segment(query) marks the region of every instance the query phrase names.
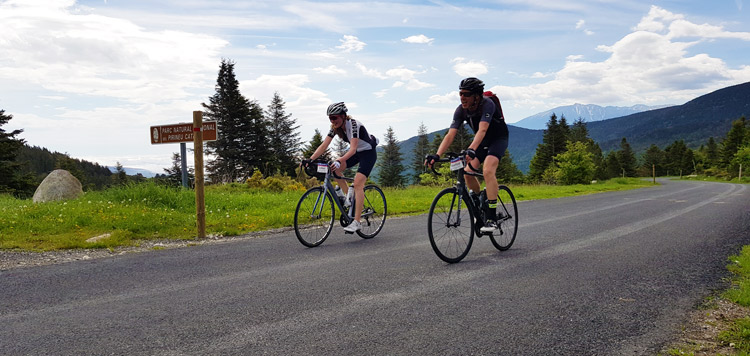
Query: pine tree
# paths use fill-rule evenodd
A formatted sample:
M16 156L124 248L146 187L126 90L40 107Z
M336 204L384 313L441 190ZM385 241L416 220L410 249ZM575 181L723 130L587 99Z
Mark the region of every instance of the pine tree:
M19 129L7 132L1 127L6 124L13 118L12 115L6 115L4 110L0 110L0 190L0 194L4 193L11 194L20 198L26 198L34 194L34 176L28 173L23 173L23 164L17 161L17 155L19 151L24 145L26 141L15 137L24 131Z
M113 179L113 183L116 185L125 185L128 181L128 176L120 162L118 161L116 164L115 169L116 169L115 173L112 177Z
M694 156L692 150L687 147L683 140L679 140L674 142L665 148L665 165L670 174L677 175L686 175L692 173L694 170L693 162Z
M303 159L309 159L320 145L322 144L323 138L319 130L315 128L315 132L309 144L304 147L302 153ZM322 156L317 158L326 161L331 161L332 157L329 146L326 150Z
M531 181L540 181L545 171L552 165L554 157L566 150L567 136L570 132L564 117L559 123L556 116L553 112L547 124L547 130L545 130L543 138L543 143L538 145L536 152L530 163L530 167L528 176Z
M412 153L413 158L412 167L414 171L413 182L415 184L419 184L420 180L419 176L424 173L428 173L428 168L424 165L425 157L426 155L431 154L430 149L430 145L427 133L427 128L422 122L418 129L417 141Z
M748 122L746 120L744 116L733 122L730 130L727 134L727 137L722 141L721 158L720 163L722 168L726 168L730 163L739 149L742 147L745 140L750 140L750 128L747 127Z
M263 173L267 167L266 163L273 159L269 148L267 123L263 117L263 111L256 101L250 101L239 92L239 85L234 73L234 62L222 59L216 86L216 92L209 100L209 104L202 103L205 117L216 121L219 134L216 141L207 142L206 154L211 155L215 158L207 164L207 172L212 182L224 182L243 181L250 177L257 168Z
M612 151L607 154L605 159L604 176L605 179L609 179L622 176L622 168L620 163L618 159L619 153L618 151Z
M624 175L627 177L635 177L637 172L637 160L633 151L631 147L625 137L621 141L621 148L618 152L618 161L621 167L624 171Z
M400 151L400 147L392 127L389 126L385 138L385 145L383 151L378 159L378 165L380 168L379 174L380 178L379 183L383 186L387 187L398 186L403 186L405 180L402 175L403 171L402 159Z
M163 169L166 174L165 177L166 181L171 185L176 186L182 186L182 163L181 156L178 152L174 152L172 158L172 166L169 168L165 168ZM193 168L188 168L187 177L189 182L194 181L194 172Z
M451 152L458 153L468 148L474 138L474 135L470 133L468 129L466 124L460 126L457 130L456 134L452 143L448 148L447 152Z
M653 173L657 176L661 176L665 174L665 153L656 145L652 144L646 151L643 156L643 171L648 172L647 176Z
M292 118L292 115L285 112L285 103L277 91L275 94L266 112L266 118L268 122L269 130L269 145L271 150L271 154L274 159L269 161L270 171L278 171L282 174L291 176L297 166L298 156L301 144L298 130L300 125L296 125L296 120Z
M439 133L436 133L434 136L429 148L429 154L436 154L441 144L444 137Z
M718 166L720 159L721 155L719 147L713 137L710 137L705 149L706 157L706 164L710 167L714 167Z
M505 183L519 183L523 182L523 173L518 169L516 165L513 161L509 151L507 149L505 153L500 160L496 171L496 175L498 182Z

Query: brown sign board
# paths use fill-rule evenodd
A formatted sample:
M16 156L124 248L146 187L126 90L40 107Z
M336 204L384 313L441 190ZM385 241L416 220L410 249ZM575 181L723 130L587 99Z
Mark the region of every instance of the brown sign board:
M150 127L151 144L176 143L185 143L194 141L193 132L193 123L180 123L178 124L155 126ZM217 128L216 121L205 121L202 125L202 135L203 141L213 141L217 140Z

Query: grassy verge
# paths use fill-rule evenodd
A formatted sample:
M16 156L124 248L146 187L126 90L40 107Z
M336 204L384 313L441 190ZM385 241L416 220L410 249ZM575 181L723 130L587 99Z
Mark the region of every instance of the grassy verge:
M76 200L36 204L29 200L20 200L0 195L0 249L17 249L37 251L77 248L108 248L122 246L137 245L139 241L153 239L195 239L196 232L194 192L190 190L166 187L150 183L144 183L88 193ZM294 211L303 191L269 192L242 184L206 186L205 196L207 233L212 235L235 236L250 232L292 226ZM651 182L638 179L614 179L609 181L588 185L555 186L537 185L511 185L518 201L544 199L653 186ZM427 212L434 197L443 187L416 186L402 189L384 188L390 216L421 214ZM86 242L90 238L107 234L107 237L95 242Z
M723 297L733 302L745 307L750 307L750 246L744 246L739 255L730 257L731 264L727 267L733 274L732 283L732 287L723 294ZM733 321L730 328L720 333L718 337L719 341L725 344L732 345L741 354L746 355L750 354L750 318L745 317Z

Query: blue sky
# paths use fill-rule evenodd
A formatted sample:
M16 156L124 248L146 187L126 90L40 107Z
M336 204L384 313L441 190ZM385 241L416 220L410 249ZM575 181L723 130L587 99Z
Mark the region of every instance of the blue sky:
M316 128L325 133L329 129L325 109L331 102L346 101L351 114L382 140L387 128L392 126L399 140L416 135L421 122L432 132L447 127L458 103L457 86L462 77L478 76L500 97L508 122L512 123L539 112L574 103L622 106L680 104L719 88L750 81L750 23L743 0L713 1L535 1L306 1L284 0L222 1L192 0L157 1L131 0L0 0L0 108L15 117L3 130L21 128L27 143L103 164L148 169L156 173L171 165L171 153L180 151L178 144L150 145L149 126L192 121L192 113L213 94L221 58L233 59L242 94L266 108L277 90L300 127L301 137L307 143Z

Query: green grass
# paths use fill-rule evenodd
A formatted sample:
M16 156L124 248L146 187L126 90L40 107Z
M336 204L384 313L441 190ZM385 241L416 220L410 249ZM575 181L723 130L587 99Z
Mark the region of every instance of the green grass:
M156 239L170 239L187 240L196 238L195 195L193 190L166 187L149 182L108 189L104 191L86 192L80 199L35 204L30 200L21 200L0 194L0 249L16 249L38 251L79 248L108 248L137 245L143 240ZM205 187L206 231L208 235L235 236L250 232L292 226L295 207L303 191L270 192L240 184L230 184ZM653 186L650 181L638 179L614 179L609 181L588 185L557 186L535 185L511 185L518 201L544 199ZM434 197L443 187L416 187L384 189L390 216L423 214L427 212ZM111 235L94 243L85 240L104 234Z
M733 302L746 307L750 306L750 246L744 246L739 255L731 256L728 268L733 275L732 280L732 287L723 293L723 297ZM718 337L719 341L725 344L733 344L739 355L745 355L750 354L750 318L745 317L734 321L729 329L721 332Z

